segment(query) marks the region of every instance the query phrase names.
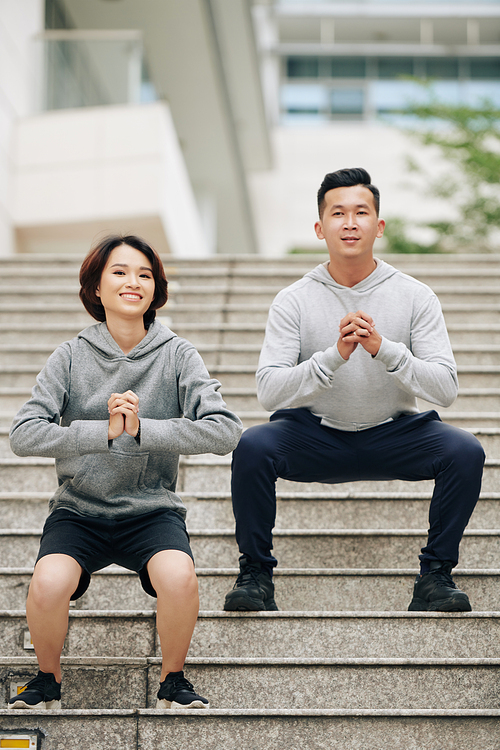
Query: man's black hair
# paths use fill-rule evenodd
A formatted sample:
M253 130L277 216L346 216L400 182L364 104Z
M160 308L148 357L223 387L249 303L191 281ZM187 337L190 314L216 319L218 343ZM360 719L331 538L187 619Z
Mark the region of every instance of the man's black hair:
M369 173L363 168L352 168L350 169L342 169L326 174L320 187L317 196L318 209L320 220L325 206L325 195L329 190L341 187L348 187L360 185L364 186L372 192L374 199L375 209L378 217L380 205L380 194L378 188L371 184L371 178Z

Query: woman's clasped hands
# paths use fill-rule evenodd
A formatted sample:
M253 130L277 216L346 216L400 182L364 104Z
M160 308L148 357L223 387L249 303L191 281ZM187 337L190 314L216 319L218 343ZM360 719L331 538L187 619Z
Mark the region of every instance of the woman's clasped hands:
M112 440L121 435L124 431L133 437L137 435L139 428L139 419L138 415L139 407L139 398L133 391L129 390L123 393L112 393L108 401L108 408L110 416L109 421L108 436L108 440Z

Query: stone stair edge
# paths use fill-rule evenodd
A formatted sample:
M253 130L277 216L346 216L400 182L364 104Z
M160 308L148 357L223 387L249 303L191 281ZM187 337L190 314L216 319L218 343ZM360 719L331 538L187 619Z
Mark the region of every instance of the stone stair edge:
M200 353L207 352L211 353L218 352L252 353L259 352L262 348L260 344L220 344L200 343L196 348ZM0 343L0 352L29 352L33 353L46 352L52 353L54 346L43 344L4 344ZM453 346L453 352L472 353L476 352L483 353L500 353L500 344L457 344ZM475 369L475 365L458 365L462 368L471 367ZM34 328L26 326L26 329L32 330ZM253 366L254 371L257 366Z
M61 709L48 711L33 709L28 709L21 712L14 712L8 709L0 708L0 716L12 718L40 716L46 719L60 717L95 717L160 716L165 719L169 717L176 718L188 716L192 717L197 716L203 721L203 717L224 716L234 717L241 716L299 717L303 716L334 717L447 717L451 716L464 717L495 717L500 716L500 709L466 709L450 708L444 709L422 708L392 709L348 709L316 708L292 709L266 708L253 709L249 708L220 709L156 709L152 708L110 709Z
M177 276L169 284L169 305L175 304L175 294L193 294L210 297L216 294L239 294L243 295L264 294L276 294L284 287L280 284L260 286L236 285L238 275L227 276L228 282L208 287L194 284L180 284ZM52 285L48 284L38 285L14 284L3 284L0 278L0 294L25 296L59 294L77 297L80 289L79 284ZM500 291L497 286L471 285L460 285L459 281L457 284L433 284L433 290L437 295L444 294L464 294L499 295ZM480 278L491 277L490 269L486 269L481 273L472 274ZM422 273L422 269L417 270L422 276L426 273L437 275L436 270L428 269ZM280 269L274 273L284 273ZM445 274L449 279L449 270ZM243 280L246 274L241 274ZM456 277L461 280L461 274ZM43 275L38 272L37 275Z
M252 364L216 364L209 367L211 374L224 373L239 374L254 374L256 371L256 366ZM479 364L475 365L459 364L457 367L458 373L477 373L496 374L500 373L500 365L486 364ZM33 373L35 376L40 370L40 366L36 364L8 364L4 365L0 365L0 373ZM487 388L487 389L470 389L461 388L461 394L469 390L490 391L498 392L500 389ZM230 389L225 388L226 392Z
M217 667L232 666L251 667L336 666L396 667L405 666L467 667L482 666L500 667L500 657L465 658L455 657L431 658L391 657L343 657L339 658L307 657L222 657L215 656L204 657L187 656L185 666ZM61 656L61 667L74 667L135 666L147 667L161 665L161 657L82 656ZM0 657L0 667L21 668L19 667L36 668L36 657L14 657Z
M279 567L274 572L274 577L317 577L321 576L330 577L364 577L395 576L400 577L415 576L419 568L300 568L293 568ZM453 570L453 576L480 577L491 577L500 576L500 568L462 568L458 567ZM202 568L196 567L196 573L198 577L234 577L239 573L239 568ZM137 578L137 574L119 566L110 566L94 572L92 576L115 576ZM7 576L32 575L34 566L28 567L0 567L0 576Z
M228 612L221 610L200 610L198 619L235 620L302 620L306 619L317 620L348 620L352 619L379 620L500 620L500 610L495 610L464 612L424 612L360 610L292 610L244 612ZM155 609L145 610L87 610L70 608L69 615L70 619L154 619L156 615ZM25 618L25 609L0 610L0 618L11 619Z
M233 312L269 312L269 302L264 303L179 303L169 306L171 310L177 312L198 312L202 313L222 311ZM85 310L76 299L74 303L16 303L16 314L23 312L59 312L64 313L77 311L85 315ZM498 305L494 303L445 303L441 305L443 312L469 312L473 311L488 312L498 312ZM12 313L12 303L0 303L0 312ZM169 313L169 307L161 308L161 312ZM89 316L89 326L93 322Z
M359 528L338 528L326 529L322 528L312 529L285 529L275 528L273 532L275 537L380 537L395 537L399 536L410 537L427 536L427 529L398 528L394 529L378 528L373 529ZM190 537L208 538L213 537L229 537L234 538L234 529L190 529ZM41 528L11 528L9 529L0 529L0 537L11 536L36 536L41 534ZM463 537L500 537L500 529L466 529Z

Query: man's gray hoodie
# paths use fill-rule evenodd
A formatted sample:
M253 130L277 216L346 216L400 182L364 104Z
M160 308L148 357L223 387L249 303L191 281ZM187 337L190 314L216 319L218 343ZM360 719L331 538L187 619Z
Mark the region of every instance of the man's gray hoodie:
M404 414L418 412L416 397L443 406L450 406L456 398L458 387L456 367L439 301L430 288L377 258L377 267L369 276L351 288L337 284L328 272L328 262L317 267L277 295L271 307L257 373L258 398L266 410L305 407L320 417L325 425L347 431L357 431L375 426ZM380 350L374 358L359 345L347 361L342 358L337 347L340 320L348 313L360 310L370 315L382 340Z
M220 383L210 377L200 356L192 345L155 320L144 338L132 351L125 355L111 336L105 323L91 326L57 348L38 377L30 399L16 415L10 432L11 446L16 455L55 457L59 487L49 504L50 511L63 507L80 514L113 518L137 515L161 508L172 508L185 517L185 506L175 493L179 454L228 453L237 445L242 430L240 419L228 410L218 391ZM107 403L111 393L132 390L139 396L140 442L125 433L112 441L108 441L109 416Z

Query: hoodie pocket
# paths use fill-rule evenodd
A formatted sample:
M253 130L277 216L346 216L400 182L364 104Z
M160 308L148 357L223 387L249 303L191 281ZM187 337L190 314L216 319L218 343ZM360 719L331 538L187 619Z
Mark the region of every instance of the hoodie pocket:
M83 464L70 483L71 488L78 494L101 500L108 500L117 496L133 496L140 490L144 490L144 481L149 455L148 453L140 453L134 454L111 451L108 455L98 454L85 456Z

